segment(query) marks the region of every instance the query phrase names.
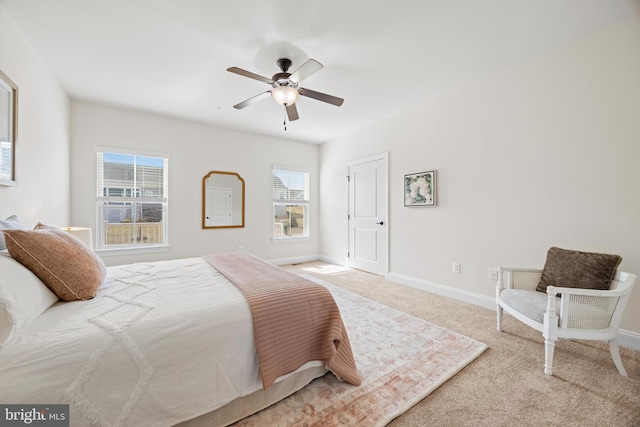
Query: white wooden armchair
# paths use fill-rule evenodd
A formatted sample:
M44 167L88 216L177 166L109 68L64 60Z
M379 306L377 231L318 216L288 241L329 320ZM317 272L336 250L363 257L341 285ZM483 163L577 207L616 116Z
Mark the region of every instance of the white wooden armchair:
M542 276L542 270L521 269L498 267L498 281L496 289L497 319L497 331L502 331L502 322L503 310L532 328L542 332L545 344L545 374L552 375L554 348L556 340L560 338L571 339L599 340L608 341L612 358L621 376L628 376L622 363L617 342L617 335L620 322L629 297L636 279L636 275L620 271L617 272L609 290L598 290L548 286L546 294L535 290Z

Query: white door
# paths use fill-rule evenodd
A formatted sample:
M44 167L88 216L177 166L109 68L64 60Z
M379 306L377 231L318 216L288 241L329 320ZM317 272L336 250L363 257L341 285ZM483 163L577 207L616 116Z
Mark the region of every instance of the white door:
M207 226L226 226L232 224L232 190L228 188L207 187L207 196L206 215L205 222Z
M388 183L387 170L388 158L386 154L350 163L348 167L349 185L349 215L348 219L349 227L349 266L354 268L381 275L386 275L388 261Z

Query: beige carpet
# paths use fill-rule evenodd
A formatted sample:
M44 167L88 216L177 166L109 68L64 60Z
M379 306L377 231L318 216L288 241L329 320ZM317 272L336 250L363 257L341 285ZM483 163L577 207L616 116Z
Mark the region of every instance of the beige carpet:
M486 345L456 332L451 331L327 283L311 276L305 276L328 287L338 304L349 338L362 383L357 387L337 379L335 375L329 374L315 380L299 391L280 402L233 425L240 427L257 427L270 426L287 427L310 426L337 426L382 427L414 405L474 360L487 349Z
M606 344L592 341L560 341L556 346L553 377L546 376L543 372L544 349L541 335L505 314L503 333L496 332L494 311L461 302L390 282L379 277L355 270L347 270L319 262L313 262L283 267L293 272L313 275L325 281L487 344L489 348L473 362L413 407L387 425L391 427L418 426L616 426L640 427L640 353L622 347L621 356L630 378L621 378L612 362Z

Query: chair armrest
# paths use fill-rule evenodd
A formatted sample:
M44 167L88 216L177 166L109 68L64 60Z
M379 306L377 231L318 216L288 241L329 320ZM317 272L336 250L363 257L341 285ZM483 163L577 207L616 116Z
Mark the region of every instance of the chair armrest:
M515 289L530 290L535 290L541 278L542 270L538 269L512 268L504 267L498 267L498 287L501 288Z
M559 287L551 286L547 286L547 293L549 295L556 296L558 293L562 297L573 295L579 295L595 297L614 298L618 298L630 292L631 288L626 286L613 290L599 290L580 288Z
M578 329L604 329L610 327L618 327L628 297L631 291L632 286L625 286L615 290L600 290L547 286L547 293L551 300L559 293L561 298L560 307L560 327Z

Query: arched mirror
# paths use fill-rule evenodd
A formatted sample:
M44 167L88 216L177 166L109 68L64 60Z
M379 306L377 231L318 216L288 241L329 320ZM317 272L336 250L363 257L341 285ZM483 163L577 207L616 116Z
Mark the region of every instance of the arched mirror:
M212 171L203 177L202 184L202 229L215 228L237 228L244 227L244 180L239 174L232 172Z

